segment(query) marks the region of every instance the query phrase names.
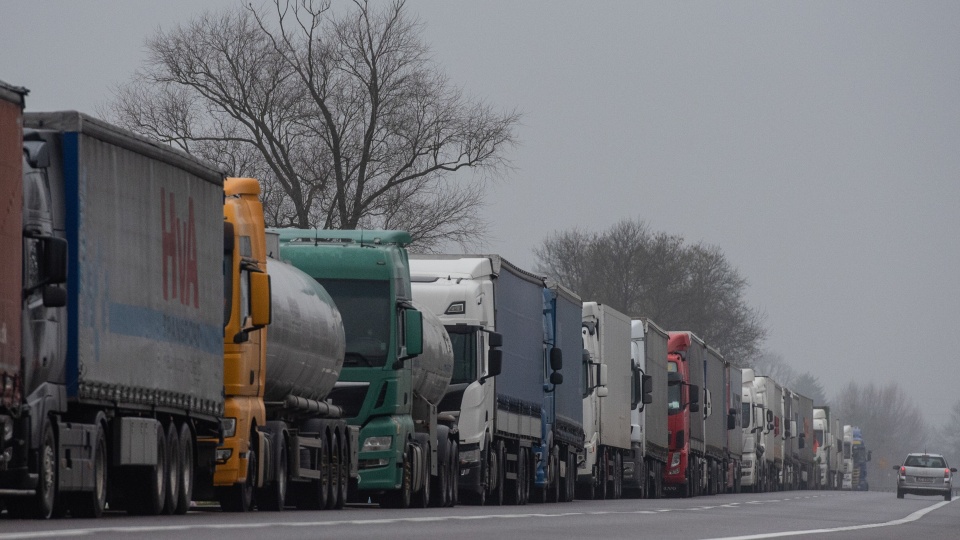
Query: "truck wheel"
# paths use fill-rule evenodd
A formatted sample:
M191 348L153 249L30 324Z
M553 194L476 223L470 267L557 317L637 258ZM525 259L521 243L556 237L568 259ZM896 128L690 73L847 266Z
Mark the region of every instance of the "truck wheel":
M453 442L449 440L449 432L447 426L438 426L438 450L437 454L438 458L438 474L436 478L428 481L432 482L433 500L429 501L431 506L440 507L445 507L449 505L449 488L451 469L450 453Z
M267 511L282 511L285 506L288 482L288 463L287 446L282 431L275 431L270 435L277 438L276 442L271 441L273 453L276 457L274 481L257 491L257 504L259 509Z
M450 478L450 482L448 482L449 490L449 502L448 506L453 507L457 506L459 503L459 491L458 487L460 475L459 458L459 442L455 440L451 445L451 453L450 458L451 462L450 469L451 473Z
M428 447L423 449L423 461L418 464L422 469L423 484L419 493L416 498L416 506L422 508L427 508L430 506L432 477L431 472L431 449Z
M6 507L10 516L18 518L25 518L48 519L53 516L55 507L59 502L58 489L58 468L57 445L53 429L49 422L45 421L43 429L44 433L38 453L38 482L35 495L28 498L10 498L6 500Z
M381 496L380 503L381 507L388 508L401 508L405 509L411 506L413 497L412 480L412 468L413 456L412 449L408 449L403 459L401 484L398 490L388 492Z
M615 454L614 467L614 478L613 482L614 486L614 498L618 499L622 498L623 492L623 476L622 455L618 453Z
M252 510L254 495L254 484L256 480L257 472L257 459L256 452L251 448L248 450L247 465L247 477L245 482L224 488L218 491L220 505L222 510L226 512L246 512ZM251 440L254 440L251 434Z
M128 513L140 515L157 515L161 513L165 504L168 486L167 481L169 474L169 457L166 452L168 448L165 430L160 422L156 422L157 452L157 462L156 466L139 467L136 473L128 475L126 479L127 495L131 500L128 506Z
M97 432L92 463L93 469L93 490L76 494L76 503L74 507L74 513L76 517L91 518L100 518L106 505L107 485L107 467L108 469L106 446L106 439L103 426L99 424Z
M349 458L350 454L349 439L348 434L344 432L339 432L339 465L338 469L339 479L338 483L339 487L339 493L333 508L338 509L342 509L348 499L349 481L350 465Z
M503 505L506 501L506 453L503 441L496 443L496 452L491 454L492 458L490 462L494 465L490 467L490 479L495 482L495 489L491 492L492 498L488 503L498 506Z
M182 475L180 460L180 447L178 433L175 423L171 420L166 431L167 459L168 457L166 482L167 484L166 495L164 501L164 508L162 513L172 515L176 510L177 502L180 496L179 492L180 488L180 479Z
M179 484L180 488L176 502L176 507L174 513L180 515L186 514L190 507L192 499L194 469L193 440L192 432L188 423L183 423L180 428L179 433L179 469L180 477Z
M341 454L340 449L340 443L337 432L335 431L330 433L328 469L329 489L329 493L326 499L325 509L332 509L337 507L340 490L340 458Z
M574 453L568 450L567 461L567 473L565 479L566 492L563 496L563 502L571 502L575 499L577 469L577 455Z
M560 484L559 447L553 447L553 451L550 453L548 465L548 483L546 487L547 491L547 502L555 503L560 501Z

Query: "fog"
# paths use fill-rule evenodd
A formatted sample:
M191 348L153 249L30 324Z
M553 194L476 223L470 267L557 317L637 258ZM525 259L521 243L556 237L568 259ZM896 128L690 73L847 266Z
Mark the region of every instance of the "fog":
M933 423L943 423L957 394L959 376L952 348L960 315L960 36L960 3L826 2L701 3L411 1L407 8L420 19L436 60L467 94L524 114L518 133L521 144L508 155L513 167L490 189L486 215L493 227L482 249L500 254L523 267L533 268L533 248L551 232L577 227L599 231L624 218L641 218L657 229L718 246L749 281L748 300L767 314L768 347L797 371L816 375L830 396L850 380L883 383L897 380ZM145 58L143 42L157 28L184 22L204 8L237 5L235 1L116 2L4 2L0 22L0 79L30 88L27 110L78 109L92 114L110 98L110 89L128 79Z

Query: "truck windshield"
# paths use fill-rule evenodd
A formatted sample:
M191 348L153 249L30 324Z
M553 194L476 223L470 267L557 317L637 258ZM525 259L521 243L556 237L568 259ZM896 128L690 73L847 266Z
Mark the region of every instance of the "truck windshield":
M818 446L822 447L824 443L824 430L820 429L817 429L814 431L815 435L815 442L816 442Z
M668 384L668 414L672 415L680 412L681 408L682 390L682 383L678 381L670 381Z
M333 299L343 319L346 344L344 367L384 367L390 348L391 326L391 307L388 281L370 280L317 279Z
M668 415L678 414L681 410L682 392L682 379L678 369L677 363L673 361L668 361Z
M471 383L477 379L477 329L460 325L446 326L446 328L452 343L454 355L454 367L453 374L450 384Z

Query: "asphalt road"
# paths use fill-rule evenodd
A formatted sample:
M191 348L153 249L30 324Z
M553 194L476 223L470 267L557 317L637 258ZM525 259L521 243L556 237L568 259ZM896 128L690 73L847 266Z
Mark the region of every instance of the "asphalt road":
M385 510L372 506L351 506L339 511L296 511L225 514L216 509L199 509L184 516L138 517L109 512L99 520L62 519L43 522L0 519L0 540L28 538L135 538L158 539L191 537L247 540L311 538L362 539L401 539L444 540L456 538L539 539L614 539L618 538L685 539L835 538L839 539L960 538L960 505L944 502L941 498L910 496L898 501L893 493L875 492L796 492L726 495L688 499L588 501L558 504L492 507L463 506L451 509Z

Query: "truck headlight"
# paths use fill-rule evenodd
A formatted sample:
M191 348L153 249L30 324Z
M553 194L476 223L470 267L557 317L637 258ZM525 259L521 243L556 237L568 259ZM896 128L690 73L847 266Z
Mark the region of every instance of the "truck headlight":
M376 437L369 437L364 440L361 451L367 452L389 450L392 445L392 436L380 436Z
M459 453L459 458L461 463L474 463L480 461L480 451L478 447L474 449L466 450L461 450Z
M233 438L236 434L236 428L237 422L236 418L229 417L221 419L221 427L223 434L224 438Z

